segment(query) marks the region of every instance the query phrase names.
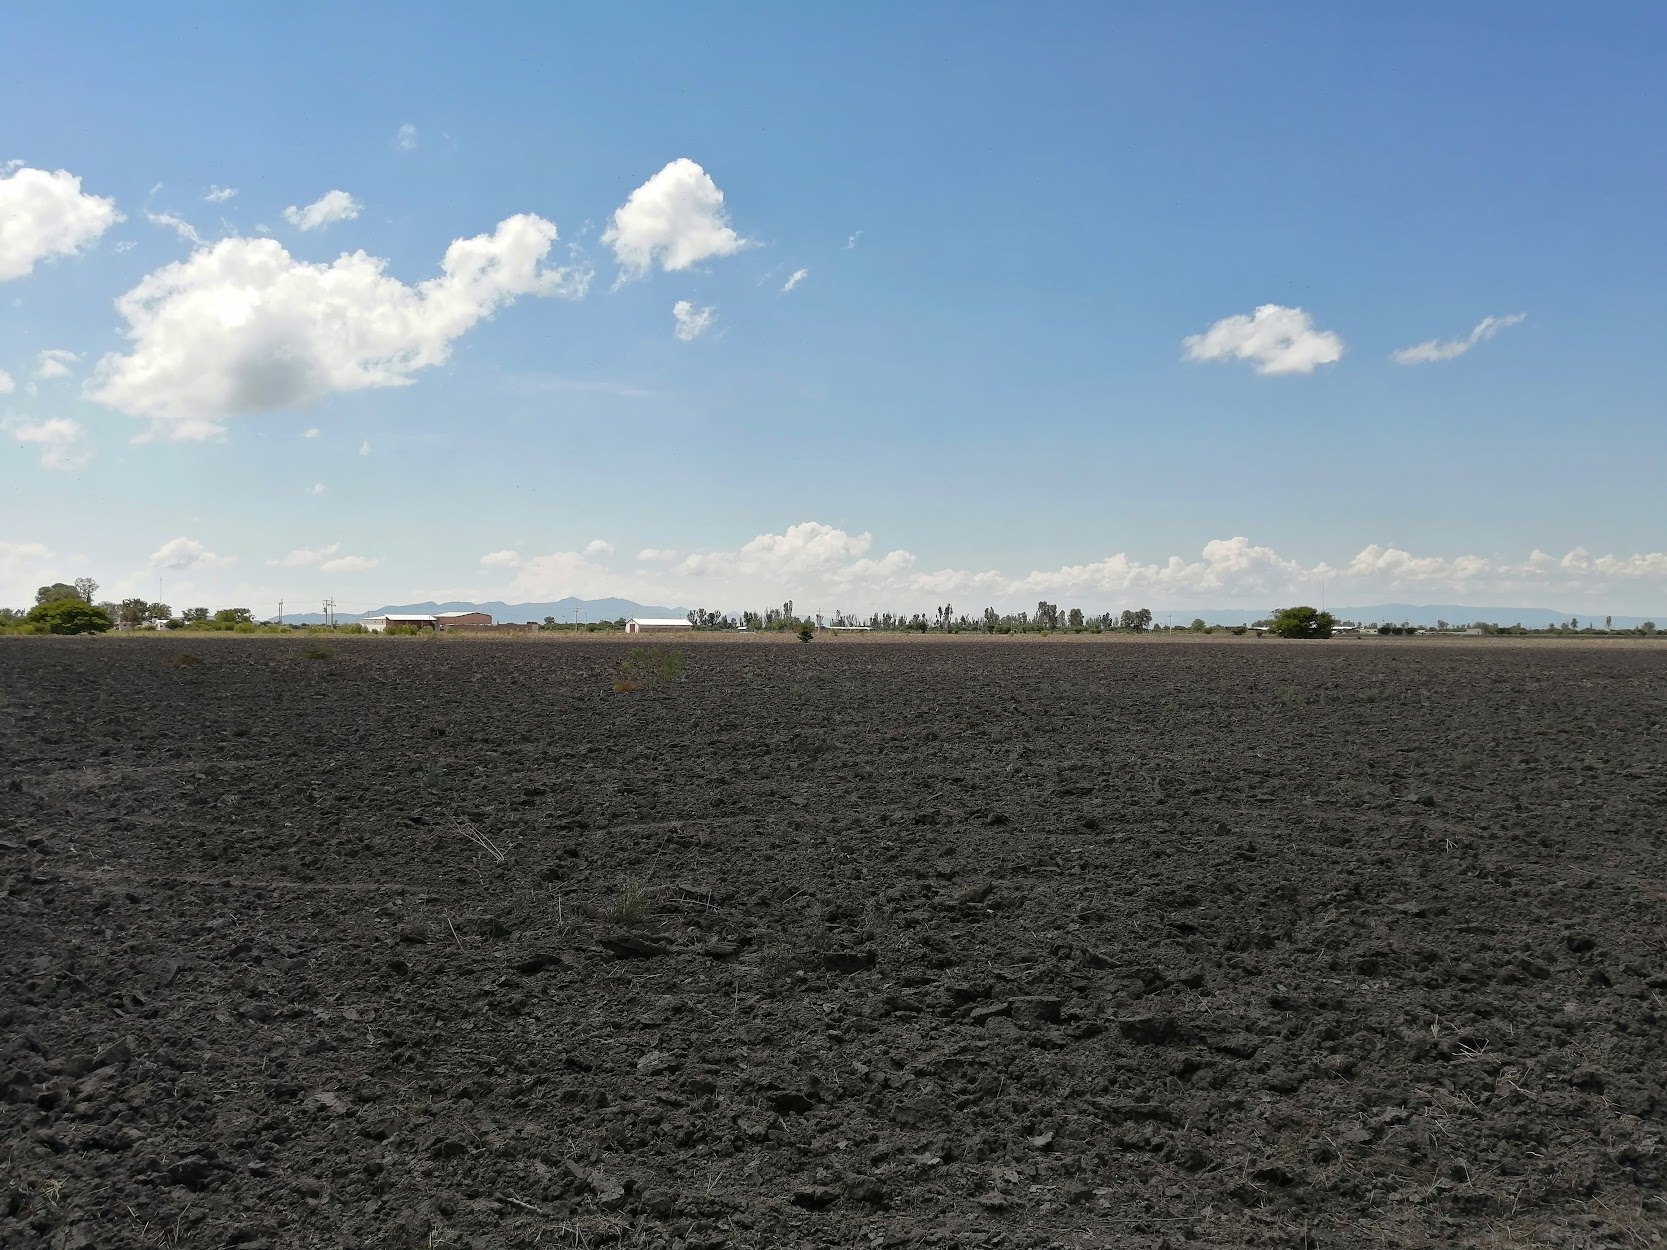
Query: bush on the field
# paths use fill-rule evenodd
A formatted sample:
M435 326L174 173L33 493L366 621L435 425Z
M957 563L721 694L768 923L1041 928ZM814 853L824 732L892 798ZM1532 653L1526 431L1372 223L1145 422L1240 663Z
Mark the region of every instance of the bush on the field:
M613 689L620 693L648 690L681 678L687 659L683 653L659 646L634 647L621 663L619 675L614 679Z
M1330 639L1336 619L1330 612L1319 611L1309 606L1298 606L1279 610L1275 613L1269 631L1281 638L1292 639Z

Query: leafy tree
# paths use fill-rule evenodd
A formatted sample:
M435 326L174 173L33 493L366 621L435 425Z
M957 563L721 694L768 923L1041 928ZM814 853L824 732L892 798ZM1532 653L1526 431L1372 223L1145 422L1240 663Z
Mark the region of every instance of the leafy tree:
M217 623L236 625L253 623L252 611L247 608L227 608L216 611L213 615L213 621Z
M39 605L68 600L78 600L84 603L91 602L83 596L77 586L60 582L38 588L34 604Z
M1067 625L1073 628L1081 628L1084 624L1084 615L1081 609L1075 607L1070 609L1067 615Z
M1270 631L1279 637L1291 639L1325 639L1331 637L1336 618L1328 612L1319 611L1309 606L1299 606L1280 610L1275 613Z
M0 608L0 626L14 624L22 621L25 617L25 613L9 608Z
M1125 610L1121 613L1120 622L1122 628L1136 632L1145 632L1151 628L1152 614L1149 609L1142 608L1138 610Z
M813 640L815 633L814 629L810 625L806 624L797 631L797 636L800 642L807 644Z
M198 623L207 622L210 618L209 610L205 607L192 607L184 610L181 615L183 620L188 623Z
M1206 622L1201 618L1194 618L1190 624L1189 629L1194 632L1203 632L1207 627Z
M93 578L76 578L73 584L78 595L86 602L90 604L95 602L94 597L98 588L98 584Z
M172 616L172 610L167 604L151 603L141 598L131 598L118 603L115 615L118 622L129 627L139 626L152 619L166 620Z
M1059 621L1059 610L1058 605L1039 600L1035 616L1036 623L1046 629L1053 629L1058 627Z
M1640 627L1641 632L1646 635L1654 635L1657 631L1657 624L1653 621L1645 620Z
M76 634L104 632L112 628L114 622L107 613L77 597L49 600L38 604L26 616L27 623L44 626L52 634Z

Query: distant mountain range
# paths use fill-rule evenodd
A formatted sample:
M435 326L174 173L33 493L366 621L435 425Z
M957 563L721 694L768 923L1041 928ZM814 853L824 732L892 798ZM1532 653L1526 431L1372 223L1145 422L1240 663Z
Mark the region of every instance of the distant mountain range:
M438 614L450 612L486 612L498 623L542 622L546 616L571 624L577 612L580 623L636 617L685 617L688 608L645 605L618 598L590 600L569 597L554 602L510 604L499 601L477 603L460 601L428 602L383 606L357 614L337 613L336 620L340 623L350 623L364 618L393 614ZM319 613L285 615L286 623L321 624L324 619Z

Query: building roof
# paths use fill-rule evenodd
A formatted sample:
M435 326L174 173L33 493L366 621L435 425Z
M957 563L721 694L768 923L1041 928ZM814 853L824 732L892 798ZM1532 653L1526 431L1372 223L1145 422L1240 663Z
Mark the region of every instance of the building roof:
M436 621L436 616L429 614L386 614L379 616L365 617L364 620L383 620L397 622L421 622Z
M679 627L692 628L691 622L684 618L631 618L631 623L641 626L664 627Z

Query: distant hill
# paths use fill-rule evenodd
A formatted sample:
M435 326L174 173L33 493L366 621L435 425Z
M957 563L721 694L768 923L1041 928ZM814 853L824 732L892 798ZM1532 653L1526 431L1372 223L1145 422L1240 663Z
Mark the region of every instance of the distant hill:
M478 603L458 601L392 604L355 614L337 613L339 623L350 623L364 618L393 614L433 614L476 611L488 613L498 623L540 622L547 616L566 622L572 622L577 611L580 623L635 617L683 617L688 613L686 608L646 605L618 598L588 600L570 597L552 602L509 604L499 601ZM286 621L298 623L320 623L324 619L318 614L286 614Z
M1408 623L1421 626L1432 626L1443 620L1455 625L1480 621L1505 626L1520 624L1531 629L1563 624L1576 617L1584 624L1602 625L1603 616L1541 608L1507 607L1444 604L1422 605L1389 603L1372 605L1328 608L1339 619L1370 623ZM1154 611L1154 620L1161 623L1170 618L1179 625L1200 617L1210 624L1229 625L1247 624L1268 616L1271 609L1261 611L1240 609L1195 609ZM1615 615L1612 624L1617 628L1634 628L1650 618L1667 625L1667 610L1657 618Z

